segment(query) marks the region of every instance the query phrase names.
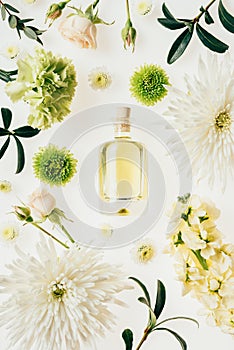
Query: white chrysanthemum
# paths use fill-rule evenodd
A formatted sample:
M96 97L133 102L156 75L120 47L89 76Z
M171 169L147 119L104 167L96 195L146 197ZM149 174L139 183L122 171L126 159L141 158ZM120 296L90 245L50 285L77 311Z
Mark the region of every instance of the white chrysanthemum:
M149 14L152 10L153 6L153 4L152 0L136 0L135 3L136 10L139 15L145 15Z
M17 57L20 51L19 47L18 46L14 44L9 44L11 45L8 45L1 49L1 52L2 56L3 56L9 59L13 59Z
M175 91L176 96L169 107L169 111L165 114L172 116L176 126L181 133L189 152L195 176L201 179L207 177L211 186L215 185L213 180L218 179L221 183L223 191L225 188L228 174L233 175L234 154L234 66L231 57L228 53L219 61L217 55L208 54L206 63L200 57L198 69L198 77L194 77L186 76L187 93L179 91Z
M141 263L145 264L151 261L156 255L156 250L154 244L151 240L147 239L146 240L139 242L131 249L131 253L134 261L137 263Z
M6 267L10 270L10 276L0 276L1 293L8 294L9 298L0 308L0 326L6 326L9 331L9 338L10 346L17 345L17 349L44 350L78 350L82 348L82 341L93 341L99 336L103 336L106 329L110 329L113 324L114 317L109 308L110 304L116 303L123 304L117 298L117 294L127 288L127 278L125 283L124 276L119 267L102 262L101 254L85 248L79 249L75 248L64 251L59 257L52 240L48 243L43 240L38 244L37 249L39 258L27 254L17 248L18 259Z
M102 67L98 67L92 70L91 71L88 76L89 85L95 90L104 90L108 88L111 84L112 82L112 78L110 74L104 66Z
M4 245L9 244L15 243L17 240L19 236L20 230L18 225L17 222L13 221L8 221L10 222L6 222L0 223L0 244L3 243Z

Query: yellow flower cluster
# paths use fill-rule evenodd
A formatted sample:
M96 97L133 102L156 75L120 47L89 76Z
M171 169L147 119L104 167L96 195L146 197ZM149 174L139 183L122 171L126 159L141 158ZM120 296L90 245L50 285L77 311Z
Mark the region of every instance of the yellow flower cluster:
M216 226L216 221L220 214L219 210L211 203L202 201L198 196L189 197L188 195L185 197L180 197L173 211L173 215L170 222L173 228L169 235L170 243L167 252L174 256L176 260L175 268L178 280L183 283L183 295L189 293L203 304L209 322L220 327L226 333L234 335L234 244L224 244L221 233Z

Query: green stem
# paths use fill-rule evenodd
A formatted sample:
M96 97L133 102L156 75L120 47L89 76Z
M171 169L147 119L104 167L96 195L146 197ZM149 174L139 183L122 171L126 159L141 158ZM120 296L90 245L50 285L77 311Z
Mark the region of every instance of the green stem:
M191 250L197 258L199 262L203 269L207 271L209 269L207 263L206 259L201 256L200 250Z
M93 9L97 6L100 0L96 0L93 4Z
M71 236L67 230L64 226L65 225L61 225L61 228L64 233L65 233L69 240L73 243L75 243L75 241L72 236Z
M126 0L126 4L127 14L128 20L130 20L130 13L129 0Z
M43 228L36 223L32 222L31 224L35 227L40 230L44 233L48 235L48 236L52 238L59 243L64 247L67 249L69 249L69 246L68 246L57 238Z
M140 342L137 347L136 350L139 350L143 344L146 340L148 336L149 335L148 330L145 330L144 334L141 340L140 341Z
M199 12L201 13L193 19L193 23L195 23L199 22L200 19L206 11L208 11L211 6L217 1L215 0L211 0L213 1L209 1L211 2L204 8L205 12L203 11Z

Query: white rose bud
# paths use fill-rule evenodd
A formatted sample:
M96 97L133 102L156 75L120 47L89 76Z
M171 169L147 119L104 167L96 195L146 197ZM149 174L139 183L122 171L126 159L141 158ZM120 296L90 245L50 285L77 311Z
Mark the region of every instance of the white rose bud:
M80 17L78 15L74 15L70 17L68 17L63 21L61 23L59 27L59 30L62 36L66 39L72 42L81 48L91 48L95 49L96 47L96 36L97 30L95 24L92 23L89 19Z
M56 201L54 197L45 189L36 189L31 195L29 199L30 201L28 204L32 210L33 217L35 215L38 219L42 220L46 218L54 209L56 205Z

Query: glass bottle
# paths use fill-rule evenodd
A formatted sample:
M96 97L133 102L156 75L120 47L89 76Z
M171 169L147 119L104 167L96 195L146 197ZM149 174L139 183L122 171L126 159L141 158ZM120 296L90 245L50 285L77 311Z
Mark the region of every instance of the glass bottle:
M101 198L106 201L132 201L145 199L147 195L147 176L146 172L147 164L147 156L145 147L139 142L132 140L130 132L131 132L130 117L131 109L127 107L119 107L117 110L117 115L116 122L114 126L114 140L106 143L101 146L100 154L99 175L99 186Z

